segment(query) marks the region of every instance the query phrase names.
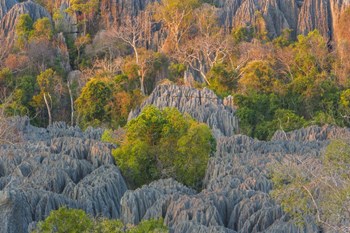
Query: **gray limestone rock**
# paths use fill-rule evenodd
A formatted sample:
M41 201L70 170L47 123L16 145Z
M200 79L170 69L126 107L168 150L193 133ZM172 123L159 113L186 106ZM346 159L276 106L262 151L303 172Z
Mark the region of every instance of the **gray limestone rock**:
M235 110L229 106L225 106L222 100L214 94L214 92L206 88L201 90L194 88L184 86L168 85L158 85L151 94L141 105L141 106L132 111L129 115L129 120L138 116L141 112L143 108L149 105L153 105L159 108L172 107L176 108L183 113L187 113L200 122L207 123L212 130L214 135L218 138L221 136L232 136L238 129L238 120L235 116Z
M0 21L4 16L14 5L18 3L16 0L1 0L0 3Z
M119 170L115 165L111 153L112 145L95 140L100 138L102 130L89 129L83 133L78 127L68 127L63 123L56 123L46 129L38 128L30 125L27 118L15 118L11 120L17 125L17 129L22 135L23 141L12 145L0 145L0 232L13 233L25 233L34 226L36 222L42 220L48 216L51 211L63 206L82 209L93 216L103 216L109 218L121 218L121 213L120 201L127 189L126 184Z

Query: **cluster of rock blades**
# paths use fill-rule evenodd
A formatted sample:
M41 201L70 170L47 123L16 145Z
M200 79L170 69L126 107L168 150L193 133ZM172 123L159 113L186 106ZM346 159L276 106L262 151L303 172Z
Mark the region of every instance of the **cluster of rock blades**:
M89 129L83 133L79 128L68 127L63 123L57 123L46 129L38 128L31 126L27 118L16 118L13 123L22 137L22 142L11 145L0 145L0 232L13 233L22 233L30 231L36 222L47 217L51 211L63 206L82 209L93 216L102 216L110 218L121 218L120 200L127 189L126 184L118 169L114 164L110 153L111 145L105 144L97 140L102 134L102 130Z
M239 131L238 124L238 119L234 116L235 110L228 104L219 98L212 90L205 88L201 90L192 87L180 86L170 84L158 85L151 94L141 105L141 106L130 112L128 120L130 120L137 117L141 112L143 108L149 105L153 105L159 108L172 107L177 108L182 113L187 113L192 117L198 121L208 124L216 138L223 136L232 136L234 133Z
M17 233L26 233L34 227L36 222L44 219L51 211L63 206L82 209L93 216L121 219L125 223L136 224L145 219L163 218L170 231L175 233L220 232L234 233L265 232L276 233L319 232L318 226L310 220L307 225L297 226L284 214L280 206L275 203L269 195L272 188L268 168L275 163L292 156L308 160L316 159L321 156L330 139L350 139L350 130L331 126L306 128L289 133L277 132L271 141L267 142L255 140L244 135L234 135L218 137L216 155L210 159L205 177L203 190L199 193L171 179L159 180L135 190L127 190L125 182L113 160L110 152L112 145L100 142L101 130L91 128L84 132L77 127L68 127L63 123L56 123L46 129L31 126L27 118L16 118L12 122L22 136L22 141L13 145L0 145L0 232ZM168 90L157 97L161 100L166 100L165 95L178 95L180 90L188 94L189 88L165 85L158 88L151 96L158 96L157 91ZM220 111L227 111L227 108L221 107L221 102L216 102L217 116L224 116ZM191 106L195 108L206 102L203 98L201 101L196 100ZM187 104L181 97L184 102L173 106L181 108ZM210 93L204 89L202 93ZM222 117L219 121L226 120Z

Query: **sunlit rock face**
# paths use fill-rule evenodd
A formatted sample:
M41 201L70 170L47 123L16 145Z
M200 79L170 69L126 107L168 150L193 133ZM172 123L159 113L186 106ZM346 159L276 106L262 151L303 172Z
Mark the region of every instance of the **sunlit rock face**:
M182 86L170 85L158 85L148 98L144 101L140 107L132 111L129 115L129 120L138 116L141 112L143 108L149 105L153 105L159 108L172 107L176 108L183 113L187 113L197 120L197 121L207 123L212 130L214 135L218 138L222 136L231 136L238 131L238 120L235 116L235 110L230 106L226 106L222 100L212 91L206 88L200 90L195 88Z
M305 34L316 29L320 31L325 37L337 37L337 30L336 23L341 13L350 5L350 1L346 0L264 0L260 1L252 0L215 0L216 5L222 9L221 18L223 24L228 28L233 28L241 26L252 25L256 22L258 16L257 12L260 12L263 17L269 37L272 38L281 35L284 29L292 29L294 37L298 34Z

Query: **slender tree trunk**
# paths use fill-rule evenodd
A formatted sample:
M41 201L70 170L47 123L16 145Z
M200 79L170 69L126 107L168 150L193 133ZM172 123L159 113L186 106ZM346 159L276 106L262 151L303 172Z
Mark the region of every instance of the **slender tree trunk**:
M140 78L141 91L144 96L145 94L144 79L144 75L142 74Z
M68 89L70 98L71 106L71 126L74 126L74 102L71 88L70 83L70 81L68 81L67 84Z
M134 51L135 55L136 64L139 65L139 56L136 45L134 44L132 44L132 47Z
M46 97L46 95L44 92L44 100L47 108L49 119L49 125L53 124L52 123L51 109Z

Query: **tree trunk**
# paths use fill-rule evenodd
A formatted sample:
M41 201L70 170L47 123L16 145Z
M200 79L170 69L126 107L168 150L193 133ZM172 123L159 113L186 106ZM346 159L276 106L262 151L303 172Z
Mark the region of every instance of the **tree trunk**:
M71 106L71 126L74 126L74 102L72 92L70 85L70 81L68 81L67 84L68 89L70 98Z
M44 92L44 100L47 108L49 119L49 125L53 124L52 123L51 109L46 97L46 95Z
M134 44L133 43L132 47L134 51L135 54L136 64L139 65L139 56L136 45Z
M144 79L144 75L141 75L140 79L141 91L144 96L145 94Z

